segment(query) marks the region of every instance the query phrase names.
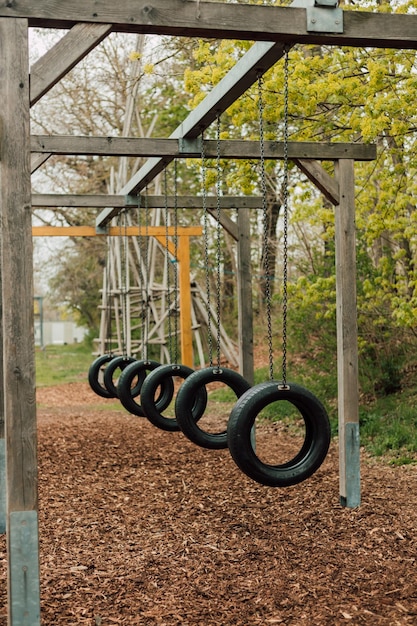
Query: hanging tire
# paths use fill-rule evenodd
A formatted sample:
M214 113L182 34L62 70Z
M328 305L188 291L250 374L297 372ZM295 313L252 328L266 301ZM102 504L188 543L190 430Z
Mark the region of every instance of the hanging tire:
M163 386L167 380L171 380L175 377L186 379L195 372L194 370L184 365L172 364L162 365L149 373L144 382L141 391L141 403L143 411L150 422L160 429L173 432L181 430L176 418L167 417L162 415L162 411L158 407L158 400L156 399L156 393L159 386ZM200 388L193 399L191 409L192 417L194 421L200 419L204 412L207 404L207 393L205 388Z
M227 447L227 430L217 433L210 433L205 431L199 426L194 418L192 409L194 400L196 397L207 384L218 381L232 389L238 398L251 387L249 383L238 373L233 370L223 368L211 367L196 371L187 378L179 389L176 399L175 408L176 420L185 436L193 442L202 447L212 449L223 449Z
M92 390L98 395L105 398L110 398L115 397L104 385L99 379L104 370L104 366L114 359L114 355L110 354L105 354L95 359L91 365L89 369L88 376L88 381Z
M320 466L326 457L330 443L331 434L328 416L325 409L319 400L310 392L299 385L289 382L285 387L278 381L268 381L255 386L245 393L238 401L232 411L228 424L227 436L229 449L233 459L241 470L248 476L262 485L274 487L284 487L297 484L309 478ZM257 456L253 445L252 431L257 415L268 405L277 401L287 401L296 407L303 417L305 428L305 438L300 450L290 461L277 465L272 465L262 462Z
M136 361L133 357L123 356L115 356L110 362L107 366L104 372L104 384L106 388L112 395L112 397L118 397L118 380L121 374L126 367Z
M118 384L118 396L122 404L127 411L135 415L142 417L147 417L138 399L141 395L142 387L149 371L150 373L161 365L159 362L151 360L143 360L132 363L125 368L120 377ZM161 385L160 393L155 401L157 409L161 411L165 410L170 404L174 394L174 385L171 377Z

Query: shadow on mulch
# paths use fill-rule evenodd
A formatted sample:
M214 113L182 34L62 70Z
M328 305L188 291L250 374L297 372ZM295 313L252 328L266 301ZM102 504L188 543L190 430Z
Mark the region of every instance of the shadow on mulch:
M114 624L153 626L249 626L273 624L335 626L340 624L395 625L417 624L417 569L416 560L417 508L416 467L391 468L364 456L362 464L362 505L356 510L343 509L338 502L338 452L334 442L323 466L312 478L300 485L284 489L267 488L254 483L237 469L227 450L215 451L197 448L181 434L159 431L144 419L137 418L95 396L85 384L38 390L41 595L43 625L77 625L106 626ZM1 579L6 580L5 538L0 539ZM0 606L6 605L6 585L0 585ZM5 615L0 613L0 624L6 624Z

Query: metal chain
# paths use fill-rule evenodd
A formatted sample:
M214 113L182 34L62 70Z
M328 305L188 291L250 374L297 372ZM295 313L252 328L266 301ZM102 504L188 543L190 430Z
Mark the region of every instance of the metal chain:
M165 244L167 284L167 298L168 316L167 320L168 330L168 349L170 361L173 362L172 339L171 295L170 272L169 238L168 230L169 226L168 192L167 167L164 170L164 182L165 220Z
M120 270L121 278L120 292L121 298L122 324L122 355L126 357L127 355L127 298L128 288L127 284L128 280L127 268L128 264L128 256L127 223L126 209L121 212L120 227L120 233L121 241L123 241L123 250L121 250L120 260L121 266Z
M141 295L141 355L143 360L145 360L145 327L146 307L145 284L144 274L145 262L144 248L145 238L143 234L141 234L142 226L142 214L141 207L139 201L138 210L138 221L139 239L140 263L140 271L141 291L140 289Z
M149 234L149 217L148 194L148 189L146 186L145 193L145 297L144 320L144 328L145 332L146 340L144 347L144 359L148 361L148 341L147 341L149 334L149 324L148 303L150 298L149 293L149 248L150 250L149 241L150 241Z
M282 382L285 387L287 383L287 324L288 302L288 292L287 288L288 282L288 176L289 170L288 149L289 127L289 116L288 112L289 106L289 49L286 45L284 49L284 144L284 168L283 191L283 218L284 222L283 229L283 280L282 311Z
M141 194L138 194L137 225L138 223L138 242L140 259L139 260L140 291L141 297L141 310L140 314L141 328L141 347L142 359L145 359L144 350L145 352L145 326L146 304L144 289L145 289L144 284L143 270L144 266L144 236L141 234L142 220L141 202L142 198Z
M262 205L263 227L263 245L264 251L263 266L265 282L266 309L267 323L268 358L269 368L269 377L272 381L274 376L273 365L273 347L272 326L271 303L271 281L269 251L269 219L267 207L267 191L265 167L264 123L263 83L263 79L261 75L258 78L258 97L259 119L260 149L260 165L261 183Z
M204 250L205 275L206 281L206 304L207 326L208 353L209 361L209 366L212 367L213 363L213 340L210 321L210 279L209 272L208 227L207 193L206 186L206 163L204 139L204 133L202 133L201 140L202 185L203 189L203 195L202 199L203 209Z
M178 318L177 314L178 304L178 246L179 242L178 235L178 176L177 159L174 162L174 261L173 259L174 267L174 344L174 363L178 363Z
M112 300L111 277L112 257L113 259L111 241L107 236L106 264L105 267L105 273L106 287L105 292L106 302L105 311L107 324L106 325L105 340L104 347L106 352L112 354Z
M216 227L216 313L217 335L217 367L220 368L221 362L221 328L220 324L221 318L221 270L220 266L221 262L221 209L220 203L221 185L220 151L220 128L221 123L220 114L217 117L216 142L216 218L217 222Z

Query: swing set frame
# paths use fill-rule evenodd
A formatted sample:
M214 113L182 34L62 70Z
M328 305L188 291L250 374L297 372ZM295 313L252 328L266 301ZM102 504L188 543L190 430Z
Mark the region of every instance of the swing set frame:
M183 0L119 0L116 6L112 0L36 0L0 3L0 99L2 106L0 117L1 296L0 301L2 358L0 364L0 532L7 532L8 556L8 625L40 624L36 428L34 356L31 206L71 206L72 201L86 203L80 206L103 208L96 221L96 233L105 234L112 218L126 207L137 206L137 196L173 158L202 154L198 138L211 122L283 56L284 45L299 43L323 45L417 49L417 16L340 10L325 0L288 7L266 6ZM196 37L256 40L254 45L168 139L30 137L30 108L112 31ZM375 146L288 144L288 156L335 206L340 474L340 499L343 506L356 507L360 502L355 253L354 160L376 158ZM148 155L148 161L128 182L118 196L81 197L68 196L32 197L30 175L52 154ZM259 199L240 198L231 204L239 209L236 223L224 220L223 226L232 231L238 244L240 309L239 334L246 362L251 361L251 312L247 295L251 289L249 216L250 206L260 205ZM28 27L67 29L68 33L30 69L28 58ZM222 142L222 157L254 158L255 146L245 142ZM322 158L335 161L335 176L328 176L318 161ZM273 142L265 148L275 154L274 158L282 158L282 145ZM148 206L152 207L164 201L148 197ZM208 141L205 150L207 157L213 148ZM199 206L199 198L193 198L189 205ZM186 199L178 199L179 205L187 206Z

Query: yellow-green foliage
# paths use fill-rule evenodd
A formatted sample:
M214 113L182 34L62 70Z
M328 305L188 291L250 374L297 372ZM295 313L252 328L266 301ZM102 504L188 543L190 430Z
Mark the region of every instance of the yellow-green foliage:
M289 136L291 141L372 142L377 144L378 154L376 162L355 163L356 189L356 219L358 231L358 295L360 346L365 351L384 337L385 345L395 350L402 332L411 344L417 331L417 215L415 209L417 190L417 153L416 128L417 60L415 51L307 46L298 45L291 49L289 55ZM305 310L311 307L317 320L334 316L335 289L333 264L334 210L293 167L289 176L289 193L291 260L291 305ZM202 41L195 54L198 70L186 72L186 88L190 94L190 106L195 106L223 77L250 46L250 42ZM256 83L222 115L222 138L258 139L259 135L259 95ZM263 76L263 114L265 139L283 141L284 73L281 60ZM223 164L223 182L229 193L259 193L259 168L252 161ZM417 10L417 0L406 2L368 2L361 10L400 13ZM268 185L281 201L282 163L265 162ZM207 186L214 186L215 170L208 170ZM324 167L333 175L333 165L325 162ZM214 129L208 129L207 136L214 137Z

